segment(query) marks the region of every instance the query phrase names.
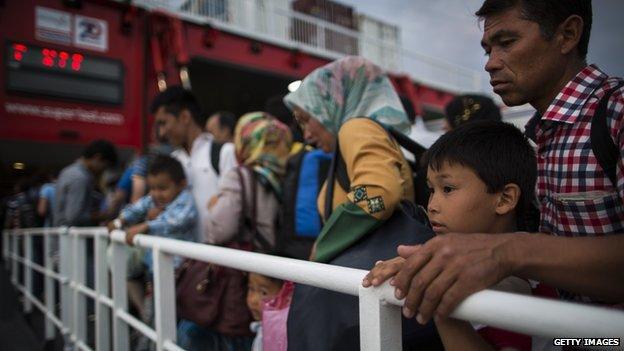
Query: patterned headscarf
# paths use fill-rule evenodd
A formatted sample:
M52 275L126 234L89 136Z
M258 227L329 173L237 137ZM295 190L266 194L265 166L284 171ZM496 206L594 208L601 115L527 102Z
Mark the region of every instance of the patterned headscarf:
M275 118L263 112L252 112L244 115L239 119L235 129L234 139L237 161L241 164L249 167L268 181L278 195L281 196L281 186L280 177L284 175L286 162L291 148L292 140L290 129Z
M339 129L347 120L357 117L366 117L395 128L405 133L409 132L409 122L400 100L388 77L380 68L364 58L355 56L348 56L335 61L315 70L306 77L297 90L286 95L284 99L285 104L292 110L294 106L298 106L320 122L332 134L337 135Z

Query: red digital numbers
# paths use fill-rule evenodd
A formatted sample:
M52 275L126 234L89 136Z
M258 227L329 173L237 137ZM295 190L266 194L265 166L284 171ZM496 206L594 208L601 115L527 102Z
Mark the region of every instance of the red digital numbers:
M73 53L69 53L65 51L59 51L48 48L41 48L41 63L44 67L66 69L70 66L73 71L80 71L84 58L83 54ZM12 44L13 52L13 59L18 62L22 62L24 56L29 49L26 45L18 43Z
M28 48L24 45L20 44L13 44L13 56L14 60L20 62L23 58L24 53L26 53L27 49Z

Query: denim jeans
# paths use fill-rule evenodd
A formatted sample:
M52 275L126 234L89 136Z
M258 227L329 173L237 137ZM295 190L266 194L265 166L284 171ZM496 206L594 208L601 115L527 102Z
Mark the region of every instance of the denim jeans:
M177 344L182 348L189 351L250 351L253 340L253 337L231 337L220 334L217 331L204 328L190 321L182 319L178 324L177 331Z

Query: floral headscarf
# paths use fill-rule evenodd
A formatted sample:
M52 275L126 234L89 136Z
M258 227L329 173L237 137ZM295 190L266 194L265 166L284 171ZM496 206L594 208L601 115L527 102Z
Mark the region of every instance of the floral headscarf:
M280 177L284 175L286 162L291 148L292 140L290 129L275 118L263 112L252 112L244 115L240 118L235 128L234 139L237 161L242 165L248 166L268 181L275 191L278 196L281 196L281 188Z
M400 100L388 77L380 68L364 58L355 56L348 56L328 64L315 70L306 77L297 90L286 95L284 99L285 104L292 110L295 105L307 112L318 121L333 134L337 135L339 129L348 119L359 117L366 117L395 128L405 133L409 131L409 122Z

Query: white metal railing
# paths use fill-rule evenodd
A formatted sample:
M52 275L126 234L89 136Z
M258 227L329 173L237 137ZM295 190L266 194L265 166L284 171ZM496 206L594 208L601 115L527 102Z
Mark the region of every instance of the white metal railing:
M290 0L134 0L132 4L151 10L155 9L167 11L185 20L200 24L209 24L217 28L247 37L287 47L300 49L330 59L336 59L345 55L361 55L376 63L389 72L405 72L420 82L455 92L492 92L483 79L483 73L402 48L397 35L396 41L364 34L356 30L349 29L300 12L292 11Z
M367 272L362 270L272 256L214 246L138 234L133 241L136 246L152 249L154 268L154 292L155 312L154 329L128 313L126 282L126 266L125 233L117 230L109 236L105 227L89 228L38 228L4 231L4 258L11 270L12 282L24 296L24 308L28 313L34 305L46 316L45 333L47 339L55 337L55 326L65 337L66 342L71 343L81 350L92 350L86 341L87 315L86 302L88 298L95 300L95 350L129 350L129 325L156 343L157 350L181 350L176 344L176 322L173 254L331 290L360 297L360 334L362 350L401 350L401 302L394 297L393 289L387 284L378 288L363 288L360 283ZM473 294L461 303L451 316L458 318L531 335L547 337L624 337L624 312L592 306L487 290ZM86 238L94 239L95 286L92 290L86 283ZM37 235L44 235L44 266L33 263L33 237ZM44 274L44 302L33 295L32 270ZM60 259L58 272L54 269L50 250L51 240L57 236L60 241ZM61 285L61 316L54 314L54 280ZM107 267L106 248L110 241L113 247L112 267ZM23 266L23 280L18 279L19 265ZM111 316L113 329L109 330Z

